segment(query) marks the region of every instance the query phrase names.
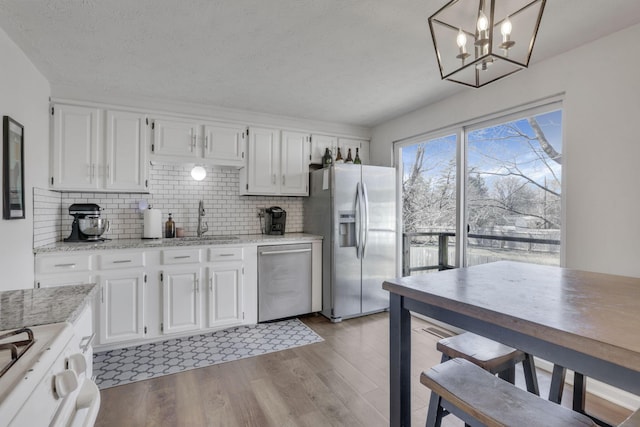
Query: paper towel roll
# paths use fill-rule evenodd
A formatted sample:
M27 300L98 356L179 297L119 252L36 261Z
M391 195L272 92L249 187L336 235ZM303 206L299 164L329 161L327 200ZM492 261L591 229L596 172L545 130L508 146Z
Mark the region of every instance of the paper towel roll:
M143 238L162 238L162 220L161 211L157 209L150 208L145 210L143 215L144 219L144 227Z

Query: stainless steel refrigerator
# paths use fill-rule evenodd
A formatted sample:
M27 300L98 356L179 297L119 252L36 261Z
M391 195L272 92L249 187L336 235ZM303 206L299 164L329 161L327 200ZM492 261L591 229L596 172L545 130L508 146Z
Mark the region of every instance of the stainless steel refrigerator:
M329 168L313 171L310 175L310 196L304 201L304 231L323 236L323 314L335 323L344 319L388 309L389 293L382 289L383 280L396 276L396 173L393 168L350 164L337 164Z

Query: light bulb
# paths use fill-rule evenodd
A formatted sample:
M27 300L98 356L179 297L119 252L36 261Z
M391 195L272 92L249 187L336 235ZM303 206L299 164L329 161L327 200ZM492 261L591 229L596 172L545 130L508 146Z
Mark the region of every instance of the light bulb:
M505 39L509 40L508 39L512 31L512 25L508 17L506 17L501 26L501 33Z
M467 40L466 36L462 31L461 29L460 29L456 39L457 45L460 48L464 50Z
M486 31L488 28L488 20L485 14L481 11L479 15L477 23L477 27L478 31Z
M200 166L194 166L191 171L191 175L194 180L198 181L202 181L206 176L206 170L204 167Z
M512 25L507 15L501 26L502 42L499 47L505 50L504 54L508 56L508 50L514 46L515 42L510 40L512 29Z

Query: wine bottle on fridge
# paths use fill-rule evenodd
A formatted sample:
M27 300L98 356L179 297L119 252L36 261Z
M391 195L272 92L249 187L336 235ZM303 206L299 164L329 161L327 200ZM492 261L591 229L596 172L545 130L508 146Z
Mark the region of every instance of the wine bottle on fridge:
M359 148L356 148L356 152L354 160L354 164L361 164L361 160L359 154Z
M328 147L325 150L325 153L323 157L323 167L326 168L330 167L333 163L333 160L332 155Z
M351 149L349 147L347 157L345 161L345 163L353 163L353 161L351 153Z
M340 147L337 148L337 153L335 161L336 164L340 164L345 162L344 161L341 152Z

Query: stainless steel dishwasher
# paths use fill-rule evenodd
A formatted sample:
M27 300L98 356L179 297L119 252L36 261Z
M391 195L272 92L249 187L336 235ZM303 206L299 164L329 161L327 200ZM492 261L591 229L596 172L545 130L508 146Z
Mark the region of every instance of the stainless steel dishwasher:
M258 318L260 322L294 316L311 312L311 243L293 244L262 246L258 246Z

